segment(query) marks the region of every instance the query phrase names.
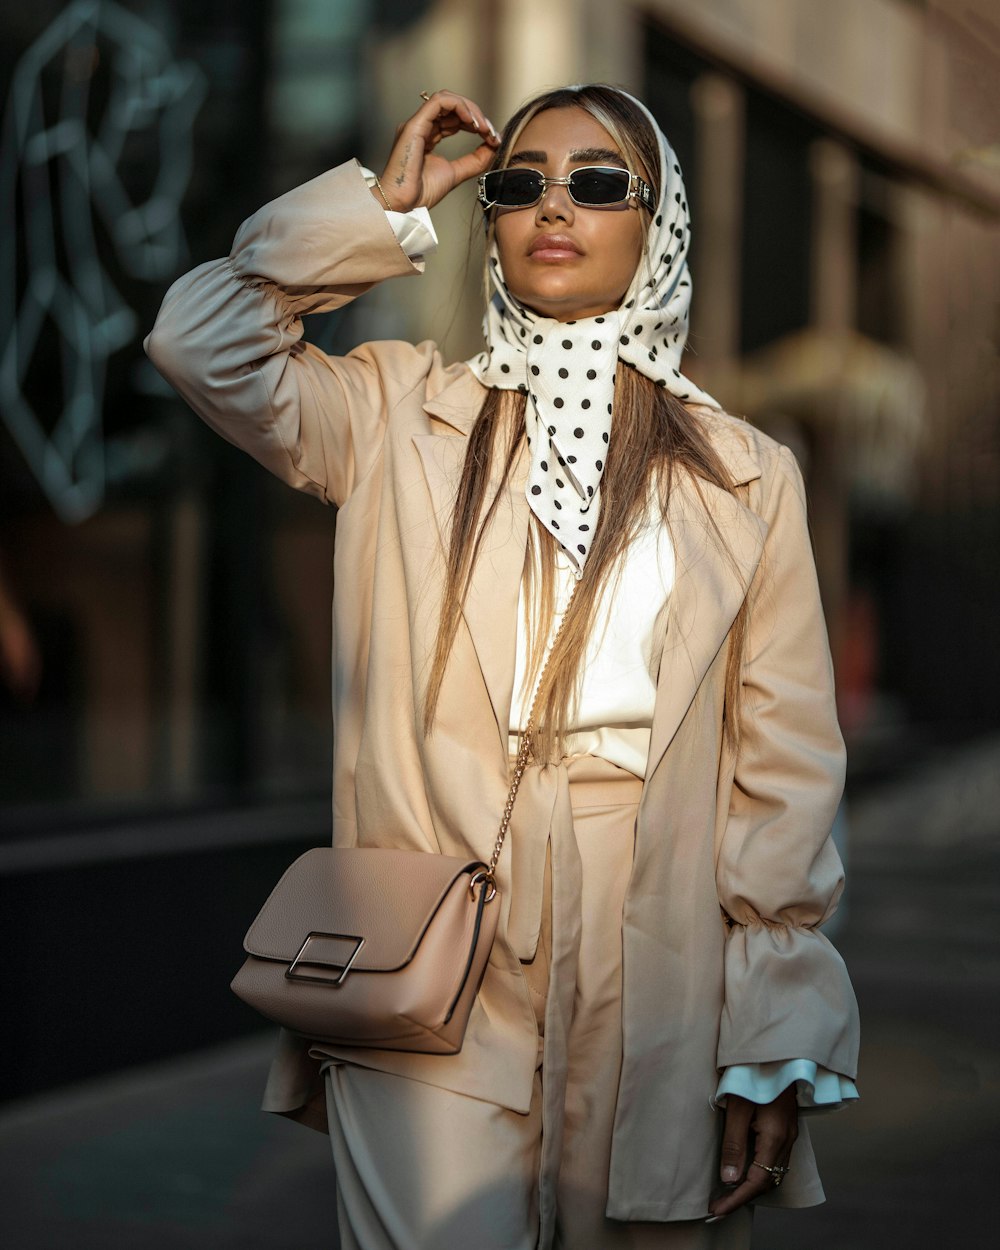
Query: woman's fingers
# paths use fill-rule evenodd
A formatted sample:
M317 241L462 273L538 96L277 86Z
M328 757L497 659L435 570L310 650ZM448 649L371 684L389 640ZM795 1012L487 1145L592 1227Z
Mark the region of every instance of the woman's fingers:
M711 1220L719 1219L740 1204L738 1199L749 1160L751 1122L756 1106L740 1096L728 1095L725 1113L723 1139L720 1155L720 1177L725 1190L710 1204Z
M732 1095L728 1096L721 1168L722 1181L730 1188L710 1204L711 1220L719 1219L774 1188L777 1179L779 1184L784 1172L771 1172L769 1168L786 1169L797 1134L797 1100L794 1084L784 1091L771 1103L759 1106Z
M482 109L471 99L446 90L440 90L431 95L414 116L418 118L422 114L428 114L449 134L461 129L467 129L482 136L485 142L489 139L497 141L499 136L495 128Z
M721 1153L720 1174L723 1184L735 1184L745 1173L748 1161L746 1157L750 1127L755 1105L747 1100L730 1094L727 1098L727 1105L725 1113L725 1125Z
M454 175L452 186L456 186L472 177L476 177L487 170L493 158L493 149L485 145L481 145L473 151L465 154L449 162L451 171Z
M775 1186L775 1174L768 1171L768 1167L786 1167L790 1148L784 1149L778 1139L764 1139L758 1134L754 1158L747 1166L745 1178L733 1189L711 1205L710 1209L713 1216L721 1217L730 1213L746 1203L754 1200Z
M753 1201L774 1186L771 1174L752 1165L747 1179L722 1198L715 1201L709 1206L711 1214L709 1219L713 1222L724 1217L745 1204Z
M399 211L407 211L419 205L430 207L440 201L453 187L483 171L488 165L499 139L496 129L480 107L470 99L453 92L443 90L433 93L397 131L394 145L381 179L393 208ZM481 144L472 152L450 159L436 155L434 150L443 140L463 131L480 136Z

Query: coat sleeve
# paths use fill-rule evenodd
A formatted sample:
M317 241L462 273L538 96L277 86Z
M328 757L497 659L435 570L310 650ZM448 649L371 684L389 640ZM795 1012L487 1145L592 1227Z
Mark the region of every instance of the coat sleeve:
M368 344L342 358L332 358L302 340L302 315L339 308L383 279L421 272L402 249L386 215L372 197L357 162L351 161L268 203L241 226L229 257L201 265L171 285L145 346L149 358L199 416L227 440L244 449L285 482L331 503L342 504L380 454L392 389L411 389L429 369L433 355L432 345ZM392 377L386 375L385 359L392 359Z
M843 869L830 834L843 789L845 754L836 714L832 666L808 531L802 478L792 455L781 448L764 514L768 527L761 564L751 587L739 740L729 816L720 848L717 872L720 901L730 923L725 956L725 999L718 1060L719 1067L803 1058L852 1079L856 1074L859 1030L855 995L841 957L817 927L834 913L843 885Z

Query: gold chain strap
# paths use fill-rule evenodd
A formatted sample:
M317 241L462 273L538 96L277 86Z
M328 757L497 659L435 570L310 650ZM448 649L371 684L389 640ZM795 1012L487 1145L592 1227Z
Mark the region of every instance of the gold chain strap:
M531 741L538 695L543 686L549 663L562 634L572 601L579 585L578 580L574 585L562 615L562 619L551 646L540 676L526 726L522 735L515 763L510 787L488 867L475 873L470 882L470 888L474 895L476 885L482 883L490 887L485 902L491 902L497 892L495 872L508 830L517 793L531 753Z

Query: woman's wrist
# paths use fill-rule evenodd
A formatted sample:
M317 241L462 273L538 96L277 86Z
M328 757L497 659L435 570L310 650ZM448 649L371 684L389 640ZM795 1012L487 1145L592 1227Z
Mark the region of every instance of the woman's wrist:
M370 188L374 196L385 208L389 212L406 210L397 209L390 201L378 176L372 172L373 183Z

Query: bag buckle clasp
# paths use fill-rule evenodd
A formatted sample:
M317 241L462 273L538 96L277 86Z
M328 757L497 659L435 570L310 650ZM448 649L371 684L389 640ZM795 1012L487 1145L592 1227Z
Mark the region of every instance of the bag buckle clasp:
M357 935L338 934L319 931L311 931L304 940L292 962L284 973L286 979L318 983L328 985L342 985L365 943L365 938ZM345 962L323 955L317 949L306 955L311 943L317 947L324 939L335 942L354 943L354 947ZM304 963L310 966L321 966L341 969L339 977L313 975L297 970L300 963Z

